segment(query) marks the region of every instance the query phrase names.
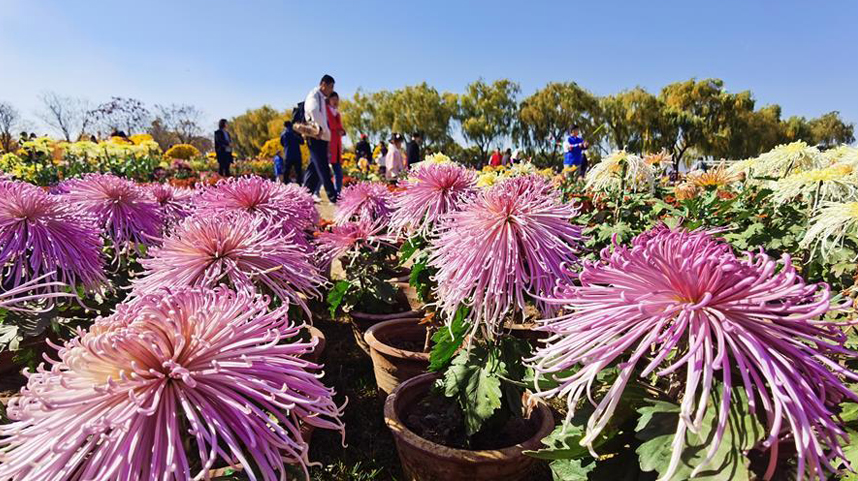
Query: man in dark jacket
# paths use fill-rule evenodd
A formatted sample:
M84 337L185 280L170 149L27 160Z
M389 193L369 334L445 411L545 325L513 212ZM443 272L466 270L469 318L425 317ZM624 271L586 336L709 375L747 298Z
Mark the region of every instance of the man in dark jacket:
M219 129L215 131L214 137L215 151L219 167L218 172L219 176L230 177L230 166L233 160L231 140L230 136L226 129L228 124L226 119L220 119L218 125Z
M280 142L284 152L284 164L283 183L289 183L289 179L290 171L294 168L296 175L296 183L301 184L302 180L302 155L300 147L304 142L303 138L292 130L292 121L284 121L284 129L280 137Z
M413 132L411 139L407 146L407 161L409 168L422 160L420 156L420 148L421 134L418 132Z
M355 148L356 159L365 158L371 163L373 159L372 158L372 152L371 147L367 139L367 134L361 134L360 141L356 143Z

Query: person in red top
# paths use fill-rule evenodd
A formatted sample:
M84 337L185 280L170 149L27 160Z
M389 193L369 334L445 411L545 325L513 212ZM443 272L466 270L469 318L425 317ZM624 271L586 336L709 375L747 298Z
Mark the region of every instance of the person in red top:
M332 92L327 99L327 106L328 110L327 114L328 124L331 134L331 139L329 143L329 156L330 162L333 172L335 188L338 194L342 191L343 178L342 167L342 154L343 150L342 141L342 136L345 134L340 113L338 111L339 98L337 92Z
M499 149L495 149L490 159L490 165L493 166L498 166L502 165L502 157Z

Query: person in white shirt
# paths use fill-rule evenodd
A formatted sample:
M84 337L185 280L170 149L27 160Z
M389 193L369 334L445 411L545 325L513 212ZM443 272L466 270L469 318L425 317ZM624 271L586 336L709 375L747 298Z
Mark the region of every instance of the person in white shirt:
M316 191L320 183L324 186L331 203L337 203L337 193L333 183L329 159L329 142L331 138L331 133L328 125L326 99L334 90L335 79L327 74L322 77L319 85L309 92L304 102L304 109L305 121L317 124L321 129L320 135L316 138L307 138L308 148L310 152L310 164L305 175L304 185L312 194Z
M385 158L385 164L386 170L385 175L388 180L395 180L405 167L401 150L403 138L400 134L394 132L389 145L388 152Z

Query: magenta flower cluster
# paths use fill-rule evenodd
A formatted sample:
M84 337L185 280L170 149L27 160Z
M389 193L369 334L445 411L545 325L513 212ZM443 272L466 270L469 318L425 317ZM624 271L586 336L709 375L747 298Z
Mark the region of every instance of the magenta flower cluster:
M300 434L304 425L343 431L340 408L332 400L333 392L319 382L319 366L303 359L316 343L295 341L302 326L288 322L286 306L269 312L267 298L223 289L181 289L160 291L119 306L113 316L97 320L94 326L59 348L50 368L28 373L28 385L9 403L7 414L13 423L0 426L0 478L22 481L62 481L70 479L135 481L140 480L203 479L218 462L222 465L243 466L253 479L286 479L286 463L299 463L308 479L308 446Z
M569 282L575 277L576 253L583 239L580 227L573 225L570 220L577 214L575 206L562 203L546 181L541 176L523 176L502 181L464 203L461 209L443 217L438 226L439 235L434 241L429 263L438 269L436 276L439 307L451 318L461 304L468 305L475 330L482 324L490 337L499 333L508 317L517 314L523 315L528 298L532 298L543 313L552 313L552 306L540 299L552 292L557 282Z
M443 216L457 209L463 201L477 195L476 175L473 171L454 163L428 163L411 170L408 178L399 183L400 191L396 193L393 204L394 210L390 223L392 232L418 235L429 238L434 232L434 228Z
M729 245L705 233L660 228L635 238L629 247L616 245L603 251L598 262L584 264L579 285L565 284L551 302L564 311L560 317L545 320L541 329L551 334L548 345L540 349L532 363L539 374L555 376L560 386L537 394L541 396L561 396L567 398L570 420L585 398L596 404L581 444L591 446L609 422L629 382L636 378L682 376L681 410L669 470L662 478L669 479L679 464L686 432L698 432L708 409L717 409L718 426L704 460L694 472L703 470L716 453L729 420L732 387L741 387L747 396L751 410L766 419L768 436L764 443L771 456L765 479L772 476L778 459L779 440L791 432L796 449L798 478L825 479L827 473L835 472L848 439L831 408L846 398L857 398L841 381L858 377L841 366L834 357L857 355L844 349L845 336L840 325L820 319L832 306L828 285L807 284L795 270L788 255L777 261L759 252L737 258ZM620 375L600 399L595 399L599 373L616 364ZM716 392L718 381L724 386Z
M241 292L267 290L285 302L295 303L309 313L305 297L319 295L318 288L324 281L305 248L292 240L297 234L284 235L280 229L265 218L238 211L211 216L199 213L190 217L174 228L172 233L164 238L161 246L151 247L148 258L139 260L145 271L143 277L134 283L135 293L150 293L164 286L214 287L224 283Z
M0 286L9 290L35 278L43 277L49 283L41 285L41 292L55 292L68 286L79 286L89 290L96 290L105 283L104 264L101 252L103 245L98 226L93 216L81 211L64 199L50 195L41 188L26 183L0 181Z
M88 174L81 178L63 182L61 190L64 202L73 202L76 207L95 217L104 234L112 243L117 252L127 252L138 244L151 245L160 238L164 225L164 219L160 206L145 187L139 186L135 182L108 174Z
M334 219L335 223L341 225L351 221L360 221L373 223L378 222L387 222L393 210L394 199L393 194L383 182L359 182L345 188L339 198Z
M269 223L280 226L284 233L300 233L304 235L311 231L320 220L312 197L306 189L293 184L285 185L269 181L260 177L245 177L224 179L201 192L195 203L201 216L235 212L242 212L263 218ZM304 237L295 238L306 245Z

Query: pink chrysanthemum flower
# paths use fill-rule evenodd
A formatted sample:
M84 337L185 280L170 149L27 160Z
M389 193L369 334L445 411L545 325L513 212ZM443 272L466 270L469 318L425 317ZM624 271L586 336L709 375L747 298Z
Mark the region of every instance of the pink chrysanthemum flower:
M329 231L319 233L316 243L316 255L322 269L327 269L335 259L352 250L359 249L364 246L371 246L389 243L390 239L381 233L385 227L384 223L376 222L360 221L358 222L351 222L341 225L333 225Z
M29 383L8 405L7 414L14 422L0 427L0 478L21 481L62 481L71 479L136 481L140 480L203 479L218 459L235 466L242 465L253 479L286 479L284 463L300 463L308 480L308 446L301 433L301 423L342 432L341 409L332 401L333 392L320 382L319 366L301 359L315 344L297 340L302 326L289 323L285 306L269 313L267 298L220 289L191 289L165 290L118 307L115 315L98 321L93 327L58 349L58 360L51 360L50 371L40 366L35 373L27 373Z
M294 232L303 234L301 238L308 232L313 230L320 219L311 195L303 188L292 184L284 185L256 176L224 179L203 191L195 201L201 215L235 212L244 212L265 218L268 222L282 226L285 233Z
M344 188L339 198L334 219L335 223L341 225L351 221L386 222L389 218L393 209L393 193L388 189L386 184L379 182L360 182Z
M455 209L462 200L472 197L477 193L475 172L453 163L420 163L419 167L411 170L408 178L398 184L402 190L395 195L394 210L391 220L392 230L396 232L411 232L426 237L432 234L434 226L442 216Z
M266 219L242 213L213 216L195 214L179 224L160 246L151 248L147 259L141 259L140 263L145 269L144 276L133 283L135 293L150 293L163 286L187 286L212 288L226 282L237 291L250 292L263 287L282 300L298 304L310 314L304 298L319 295L318 288L324 281L306 249L283 235L277 227L267 223Z
M451 318L461 304L470 305L470 317L476 330L480 324L486 325L488 335L497 334L501 329L506 316L524 312L527 294L533 297L542 312L551 313L551 307L537 297L552 293L557 281L568 282L576 275L571 269L577 262L576 252L582 239L581 228L569 222L578 213L573 205L561 203L549 184L541 176L522 176L502 181L465 203L460 210L449 214L438 225L439 236L434 241L429 264L439 269L435 277L438 284L436 292L440 308Z
M149 191L160 207L161 213L167 225L173 226L191 214L193 205L193 200L195 193L193 190L184 188L177 188L167 184L156 183L149 186Z
M68 191L64 198L75 203L90 214L96 217L97 221L118 252L126 251L136 244L150 245L160 237L163 226L163 220L159 206L145 188L139 186L132 181L107 174L88 174L81 179L70 180L62 183Z
M729 246L702 232L673 231L663 228L634 238L631 248L620 246L603 250L600 262L585 264L579 286L569 285L559 291L554 302L568 313L545 321L541 328L553 335L535 356L535 367L538 373L555 376L560 385L539 395L567 397L570 420L583 397L593 399L592 389L600 372L608 366L618 365L618 379L598 402L588 422L583 444L590 446L609 421L631 377L667 376L684 370L685 384L671 462L662 479L670 479L678 465L687 431L698 432L708 409L716 409L713 397L718 396L718 425L705 461L696 467L695 473L705 468L717 451L727 424L731 403L731 387L742 384L753 413L762 410L767 422L770 461L766 479L775 471L779 437L792 432L798 457L797 477L825 478L825 471L834 472L833 459L844 456L841 448L848 439L827 402L855 397L837 376L858 379L828 355L857 355L842 348L846 337L838 325L818 319L830 309L829 286L808 284L796 273L788 256L778 262L761 253L737 259ZM720 396L715 389L717 380L724 384ZM581 366L574 374L568 374L573 366Z
M0 182L0 287L11 288L19 285L23 282L48 274L46 279L53 282L43 286L55 290L66 285L83 287L88 290L94 290L106 281L101 253L103 242L94 219L61 198L47 194L43 189L23 182Z

